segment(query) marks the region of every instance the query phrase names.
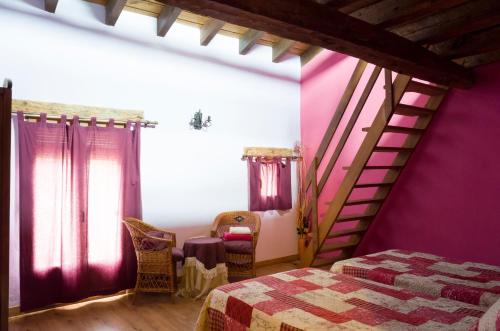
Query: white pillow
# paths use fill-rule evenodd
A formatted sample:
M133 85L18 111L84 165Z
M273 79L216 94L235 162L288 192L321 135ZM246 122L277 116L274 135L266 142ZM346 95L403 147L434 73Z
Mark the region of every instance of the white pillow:
M500 299L494 303L484 314L479 320L478 323L469 329L470 330L487 331L500 330Z
M248 227L230 227L229 229L229 233L234 234L251 234L252 232L250 228Z

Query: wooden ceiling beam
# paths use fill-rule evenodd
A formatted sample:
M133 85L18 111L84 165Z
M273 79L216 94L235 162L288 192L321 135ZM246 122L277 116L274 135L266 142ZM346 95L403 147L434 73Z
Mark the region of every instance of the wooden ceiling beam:
M124 8L126 4L127 0L109 0L106 4L105 24L107 25L114 26Z
M343 13L349 14L355 11L360 9L371 5L381 0L332 0L334 1L328 3L328 6L332 8L336 9Z
M455 26L451 26L428 38L425 41L426 44L432 44L437 43L461 36L462 35L473 32L486 29L500 24L500 1L499 4L499 9L496 11L490 12L479 17L471 17L466 21L460 23Z
M277 43L273 45L272 50L272 62L277 63L281 61L288 51L292 48L296 41L287 39L282 39Z
M464 57L459 59L453 60L457 63L466 67L467 68L471 68L495 62L500 61L500 50L496 50L496 51L489 52L472 56Z
M356 57L394 71L444 85L449 85L457 87L469 87L473 84L472 73L454 63L445 60L416 44L382 29L344 14L330 7L307 0L160 0L166 4L178 7L202 15L212 17L219 20L263 31L289 39L321 47Z
M55 13L57 7L58 1L59 0L45 0L44 7L46 11L53 13Z
M432 45L428 49L441 56L452 59L461 58L497 50L500 50L500 27L496 27L491 29L479 32L467 34L444 42Z
M452 8L437 13L426 17L420 20L393 28L392 27L391 31L412 41L424 44L437 43L462 34L464 30L476 27L467 27L482 18L491 16L499 13L500 9L500 1L496 0L474 0ZM475 30L467 30L469 32ZM485 25L487 22L483 22Z
M311 46L301 54L301 65L303 66L307 64L309 62L317 55L323 50L323 48L315 46Z
M166 5L162 10L157 20L157 34L158 36L165 37L165 36L171 27L174 23L181 12L181 9L179 8Z
M239 39L239 54L244 55L246 55L254 46L258 41L265 34L263 33L265 32L252 29L250 29L242 35Z
M344 13L350 13L362 8L366 7L380 0L314 0L315 2L323 5L327 5L329 7L340 11Z
M390 28L405 23L413 22L425 16L463 4L469 0L449 0L445 1L425 0L384 0L363 8L362 8L351 13L352 16L374 25L377 25L384 28Z
M200 44L204 46L207 46L210 42L224 25L225 23L226 22L216 19L209 19L200 29Z

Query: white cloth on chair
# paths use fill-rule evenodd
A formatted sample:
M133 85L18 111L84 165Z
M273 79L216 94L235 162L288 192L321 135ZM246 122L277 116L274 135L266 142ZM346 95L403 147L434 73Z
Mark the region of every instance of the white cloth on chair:
M230 228L229 226L229 233L234 234L251 234L252 232L250 228L248 227L235 227L231 226Z

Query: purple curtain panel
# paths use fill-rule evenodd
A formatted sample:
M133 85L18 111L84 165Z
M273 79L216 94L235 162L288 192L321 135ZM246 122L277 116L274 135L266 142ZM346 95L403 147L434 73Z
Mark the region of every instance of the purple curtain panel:
M44 114L37 123L25 121L22 113L18 113L20 197L20 276L21 310L25 311L61 302L73 302L93 295L110 294L134 286L136 274L136 262L132 242L121 222L122 218L129 216L142 218L139 161L140 149L140 125L128 123L126 128L115 128L112 119L106 127L98 127L94 119L89 126L80 126L77 116L69 126L64 115L60 123L48 123Z

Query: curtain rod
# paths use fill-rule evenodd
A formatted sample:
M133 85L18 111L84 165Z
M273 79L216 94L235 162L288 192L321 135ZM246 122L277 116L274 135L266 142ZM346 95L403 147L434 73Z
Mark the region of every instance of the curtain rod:
M291 159L293 162L302 158L301 156L283 156L275 155L277 156L265 155L248 155L244 154L241 159L242 161L247 159L251 157L260 157L269 159L276 158L280 158Z
M139 120L141 127L148 128L155 128L159 121ZM41 113L23 113L24 117L30 119L36 119L40 118ZM61 119L61 115L47 115L47 120L54 120L56 121ZM79 117L79 122L90 123L92 118L86 117ZM96 118L96 123L101 124L107 124L109 121L109 119L102 119ZM120 120L114 120L114 123L120 125L126 125L128 121ZM65 119L70 122L73 120L72 117ZM17 112L12 112L13 115L17 115ZM134 123L139 121L129 120Z

